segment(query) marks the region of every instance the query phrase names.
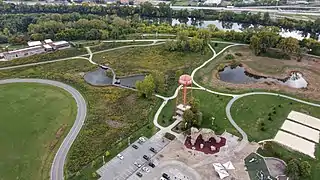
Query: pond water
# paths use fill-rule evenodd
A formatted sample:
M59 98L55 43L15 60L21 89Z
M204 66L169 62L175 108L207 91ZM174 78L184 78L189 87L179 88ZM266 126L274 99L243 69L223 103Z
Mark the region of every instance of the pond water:
M175 25L183 23L184 23L190 26L195 26L199 28L206 28L209 24L213 24L214 25L220 30L224 30L228 31L229 30L233 30L238 32L242 32L245 29L249 27L254 27L254 25L237 23L231 22L224 22L216 20L212 21L199 21L195 22L190 19L189 17L187 22L180 22L179 19L172 19L171 25ZM301 40L305 38L310 38L310 33L305 33L301 31L295 30L287 30L282 28L280 33L280 36L285 37L291 37ZM320 42L320 36L319 34L318 39ZM258 26L260 25L255 25Z
M99 68L93 71L86 73L84 77L85 81L90 84L96 86L100 86L113 85L113 80L112 78L107 76L106 74L107 70L108 72L109 66L108 69L99 67ZM115 84L127 87L134 88L137 81L139 81L144 80L145 76L146 75L133 75L135 76L130 76L118 78L115 78Z
M282 79L260 76L252 74L246 71L243 67L239 66L232 68L228 66L221 71L219 73L220 80L236 84L244 84L260 82L270 82L279 84L286 85L293 88L306 88L308 84L306 80L303 77L301 73L297 72L292 72L289 77Z

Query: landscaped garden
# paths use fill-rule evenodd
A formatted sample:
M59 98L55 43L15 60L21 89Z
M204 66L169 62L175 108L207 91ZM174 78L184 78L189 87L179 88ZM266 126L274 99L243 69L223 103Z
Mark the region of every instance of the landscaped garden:
M315 117L320 118L320 108L304 104L291 100L277 96L263 95L251 95L239 99L232 105L231 112L232 116L235 121L247 134L250 141L256 141L256 142L267 139L272 139L276 134L285 120L288 115L292 110L308 114Z
M53 86L34 83L15 83L11 84L0 85L0 112L1 116L0 121L0 141L1 145L0 152L0 169L1 179L28 179L39 180L48 179L50 167L57 149L74 122L77 111L77 107L75 101L71 95L62 89Z

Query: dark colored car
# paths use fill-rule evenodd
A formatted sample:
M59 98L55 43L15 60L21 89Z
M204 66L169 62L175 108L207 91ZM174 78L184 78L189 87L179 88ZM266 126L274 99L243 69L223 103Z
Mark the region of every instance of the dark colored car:
M158 153L157 152L152 146L149 150L154 153Z
M169 180L170 180L170 178L168 174L164 173L163 172L162 177L163 177Z
M134 144L131 146L135 149L138 149L138 146Z
M142 173L138 172L135 174L139 177L142 177L143 176Z
M153 168L155 168L155 164L154 164L151 162L150 161L148 165Z
M150 158L146 155L144 155L143 158L148 161Z

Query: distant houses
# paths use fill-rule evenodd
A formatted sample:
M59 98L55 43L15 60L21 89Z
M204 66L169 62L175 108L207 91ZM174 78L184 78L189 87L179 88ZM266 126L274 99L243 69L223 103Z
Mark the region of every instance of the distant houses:
M66 41L60 41L54 42L50 39L47 39L42 42L40 41L30 41L27 43L29 47L15 50L10 51L6 52L0 53L0 59L7 60L11 60L19 58L26 57L34 55L62 49L69 48L70 46L70 44Z

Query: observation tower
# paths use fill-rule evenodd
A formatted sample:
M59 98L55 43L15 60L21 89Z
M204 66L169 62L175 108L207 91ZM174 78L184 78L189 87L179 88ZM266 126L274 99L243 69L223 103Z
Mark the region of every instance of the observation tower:
M182 96L183 100L183 106L186 106L188 102L187 100L188 92L187 88L192 86L192 77L189 75L184 74L186 75L181 75L179 79L179 84L182 85L183 85L183 92ZM189 93L191 93L191 89L190 88Z

